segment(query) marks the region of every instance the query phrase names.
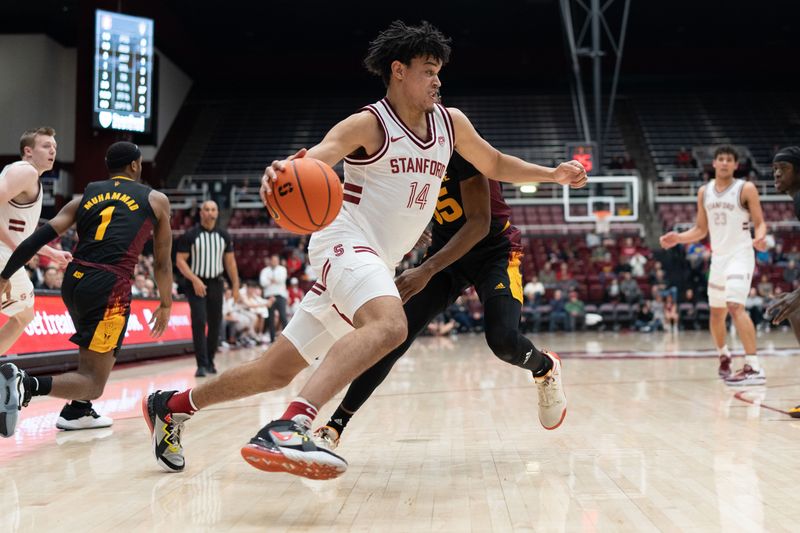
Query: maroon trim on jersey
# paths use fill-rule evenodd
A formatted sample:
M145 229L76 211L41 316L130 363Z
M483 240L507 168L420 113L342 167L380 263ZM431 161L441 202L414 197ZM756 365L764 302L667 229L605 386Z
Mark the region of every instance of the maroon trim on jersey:
M314 293L318 295L321 295L326 289L327 288L318 283L315 283L309 290Z
M500 182L491 179L489 180L490 190L491 219L497 219L506 220L510 219L512 213L511 209L505 201L503 197L502 186Z
M334 303L332 306L334 309L344 321L348 323L350 326L355 327L352 321L345 316L336 306Z
M324 289L327 284L327 276L330 270L331 266L330 260L325 259L327 260L326 261L323 267L321 279L322 281L321 285L322 285Z
M421 139L408 127L405 124L399 116L394 110L389 102L388 98L384 98L380 102L384 107L389 115L408 135L411 140L419 147L423 149L431 148L436 142L436 128L435 121L433 117L433 113L427 113L427 134L431 140L425 141Z
M344 184L344 190L356 193L362 193L363 189L363 187L361 186L346 182Z
M384 132L384 143L380 149L375 154L362 157L349 155L344 158L345 162L354 165L364 165L376 162L378 160L387 152L390 143L388 130L383 119L373 105L369 105L359 110L362 112L367 111L373 114L378 120Z
M379 256L377 252L371 248L366 246L353 246L353 249L355 253L371 253L377 256Z
M454 150L455 139L453 122L449 112L445 107L440 104L435 104L440 110L444 119L449 137L450 145L450 151L451 157Z
M360 203L360 197L357 197L346 193L344 194L343 195L343 200L350 203L357 205Z
M9 204L17 208L24 209L32 207L37 203L42 195L42 186L40 181L39 183L39 189L37 195L33 201L26 203L18 203L13 200L9 200Z
M26 225L25 221L16 219L9 219L9 224L8 229L12 231L24 232L25 226Z

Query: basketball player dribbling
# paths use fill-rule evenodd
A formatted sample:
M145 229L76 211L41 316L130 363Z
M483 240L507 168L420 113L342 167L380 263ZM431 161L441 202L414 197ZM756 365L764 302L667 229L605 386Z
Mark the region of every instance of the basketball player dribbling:
M562 391L552 395L549 372L556 355L536 348L519 330L523 299L520 266L523 250L518 229L510 224L511 211L502 196L501 184L482 175L456 152L451 159L443 181L433 221L432 241L421 264L405 271L395 280L403 300L409 334L405 341L352 382L344 398L325 426L319 428L315 434L326 441L331 449L335 449L350 419L386 378L394 365L409 349L417 337L438 314L445 311L468 286L474 285L484 308L484 334L491 351L503 361L531 372L538 389L540 422L546 429L553 430L560 426L566 414L566 399ZM560 404L560 408L555 408L551 403Z
M450 56L449 40L427 22L412 27L396 20L372 42L365 64L369 71L382 77L387 89L386 97L343 120L329 131L319 145L299 152L293 157L311 156L333 166L344 158L344 206L334 223L313 235L309 243L309 259L318 279L283 332L262 356L184 392L157 391L143 401L143 411L151 431L158 465L169 471L183 470L185 463L180 438L183 424L196 410L218 403L284 387L316 358L325 357L302 390L279 419L265 425L241 452L246 461L261 470L286 472L320 480L335 477L346 471L347 463L308 431L318 410L342 388L406 339L408 330L400 296L393 279L394 267L415 244L434 213L442 177L455 148L483 174L518 182L549 181L581 188L586 182L586 172L578 162L563 163L556 169L537 166L496 151L477 134L467 117L458 110L438 106L439 72ZM276 161L266 168L262 181L262 197L271 190L271 184L287 161ZM561 391L559 360L553 359L551 387Z
M712 253L708 285L708 292L710 311L710 329L719 357L719 374L730 386L761 385L765 383L765 373L759 362L756 352L756 336L754 324L743 306L751 285L755 261L754 247L760 251L766 250L766 229L758 191L752 183L733 177L738 161L738 154L732 146L721 146L715 150L713 163L715 178L698 190L697 218L694 226L683 233L669 232L660 238L661 247L668 249L678 244L685 244L701 240L708 234L710 238ZM730 312L745 351L745 361L741 370L731 375L731 354L726 343L726 317ZM751 222L754 229L754 238L750 234Z
M773 158L773 174L776 190L781 193L786 193L792 198L796 217L800 221L800 146L791 146L780 149ZM800 287L790 292L785 293L777 298L766 310L766 314L775 326L788 319L796 337L800 343ZM800 418L800 405L789 410L789 414L794 418Z

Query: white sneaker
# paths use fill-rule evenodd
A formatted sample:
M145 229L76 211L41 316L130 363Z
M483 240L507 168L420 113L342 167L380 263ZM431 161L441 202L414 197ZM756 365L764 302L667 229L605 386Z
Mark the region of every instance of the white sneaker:
M545 429L550 430L558 428L562 423L566 415L567 407L567 400L563 388L561 377L561 361L557 354L545 350L541 350L543 354L551 359L553 365L550 371L545 375L541 377L533 377L538 389L538 412L540 422Z
M101 428L109 427L114 423L112 418L98 414L92 407L91 401L84 405L75 405L71 403L66 404L60 413L56 423L56 428L64 430L77 430Z
M320 447L324 447L330 450L334 450L338 447L339 441L339 433L335 429L328 426L323 426L316 430L313 437L315 444Z

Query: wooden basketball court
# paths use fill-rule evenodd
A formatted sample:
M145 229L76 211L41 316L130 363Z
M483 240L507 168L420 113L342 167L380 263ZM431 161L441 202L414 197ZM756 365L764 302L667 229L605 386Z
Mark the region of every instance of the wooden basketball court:
M289 389L211 408L195 415L183 432L187 466L183 473L167 474L156 465L139 407L142 396L157 388L184 388L195 383L193 358L116 368L97 410L116 419L113 428L63 433L53 427L62 401L37 398L24 411L15 437L0 441L0 531L398 531L797 531L800 515L797 499L800 476L800 423L783 412L800 401L800 351L791 333L773 332L759 339L769 386L738 391L725 387L716 376L716 358L707 333L538 335L535 343L562 353L569 411L563 426L554 432L541 429L536 416L537 391L525 372L495 360L479 335L420 340L349 426L339 450L351 463L348 472L338 480L313 482L286 474L270 474L253 469L240 458L239 449L267 421L279 415L303 382L305 374ZM218 355L221 370L256 354L239 350ZM321 423L336 405L333 401L320 414Z

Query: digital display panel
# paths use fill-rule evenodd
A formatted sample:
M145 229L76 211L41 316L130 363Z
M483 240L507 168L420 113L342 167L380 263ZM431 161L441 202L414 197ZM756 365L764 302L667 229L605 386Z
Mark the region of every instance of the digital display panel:
M96 10L93 112L94 128L141 133L150 133L153 114L153 40L154 20L101 10Z

